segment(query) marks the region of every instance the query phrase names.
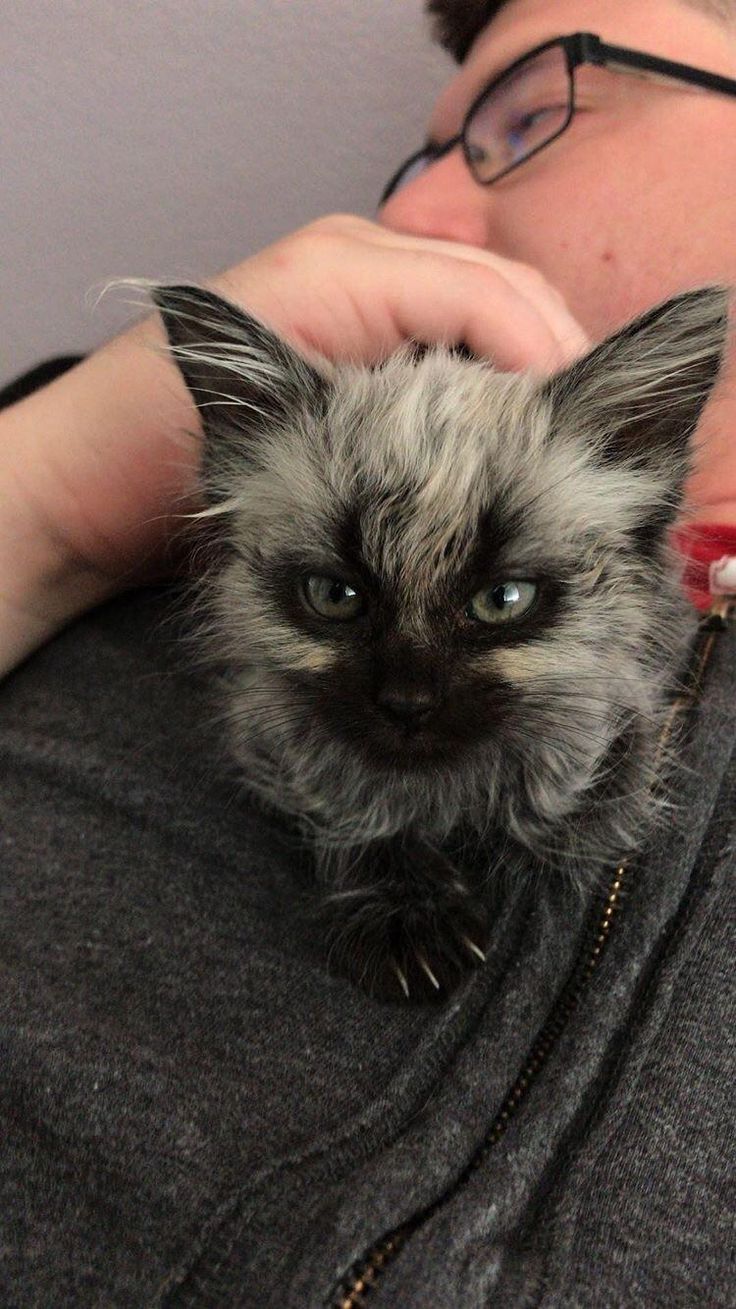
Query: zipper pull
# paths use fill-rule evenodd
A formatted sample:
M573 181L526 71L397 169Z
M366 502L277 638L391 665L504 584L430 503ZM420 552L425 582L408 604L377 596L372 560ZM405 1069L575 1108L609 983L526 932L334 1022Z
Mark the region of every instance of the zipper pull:
M727 596L732 599L736 598L736 555L723 555L718 559L711 562L709 568L709 587L711 594L715 597Z
M736 599L736 555L726 555L710 562L708 573L709 589L713 602L707 616L709 629L724 630L727 626L730 611Z

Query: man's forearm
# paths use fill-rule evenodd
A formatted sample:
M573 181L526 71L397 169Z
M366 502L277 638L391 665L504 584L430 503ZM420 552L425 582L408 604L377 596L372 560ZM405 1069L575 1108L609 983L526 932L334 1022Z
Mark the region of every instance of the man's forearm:
M165 544L179 526L179 513L191 507L197 457L196 418L176 372L167 359L150 348L163 340L158 323L150 320L109 343L72 370L0 413L0 674L8 671L76 616L119 591L166 573Z

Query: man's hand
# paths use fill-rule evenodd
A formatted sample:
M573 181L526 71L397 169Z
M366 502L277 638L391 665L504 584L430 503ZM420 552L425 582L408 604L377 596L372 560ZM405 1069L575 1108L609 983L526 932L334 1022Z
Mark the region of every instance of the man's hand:
M402 235L355 215L339 214L319 219L269 247L211 283L221 294L237 301L305 351L367 364L386 357L408 338L425 343L466 344L475 355L489 359L500 369L512 371L531 368L548 374L567 364L590 347L584 332L568 310L560 293L535 269L481 249L449 241Z

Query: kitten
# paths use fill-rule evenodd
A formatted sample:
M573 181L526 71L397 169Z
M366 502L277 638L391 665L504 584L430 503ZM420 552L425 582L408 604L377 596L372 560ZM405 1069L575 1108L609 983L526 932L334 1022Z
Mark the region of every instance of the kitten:
M202 579L209 647L225 666L233 748L248 787L300 823L313 845L332 965L381 998L442 999L486 953L489 891L500 869L561 868L583 885L642 842L656 812L656 747L669 691L681 667L693 621L667 540L691 462L691 437L720 368L727 332L727 293L716 288L683 294L639 317L573 365L549 379L502 372L450 349L406 346L376 368L308 361L260 322L208 291L191 286L159 286L154 291L175 359L200 410L205 436L201 484L224 554ZM485 863L463 857L474 838Z

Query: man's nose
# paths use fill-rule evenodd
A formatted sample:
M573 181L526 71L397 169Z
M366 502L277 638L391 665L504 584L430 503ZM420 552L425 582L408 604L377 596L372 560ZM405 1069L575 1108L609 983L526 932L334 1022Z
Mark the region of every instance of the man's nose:
M481 186L472 177L459 146L432 164L388 199L377 215L378 221L389 229L406 234L456 241L482 248L491 248L493 206L490 194L492 188Z

